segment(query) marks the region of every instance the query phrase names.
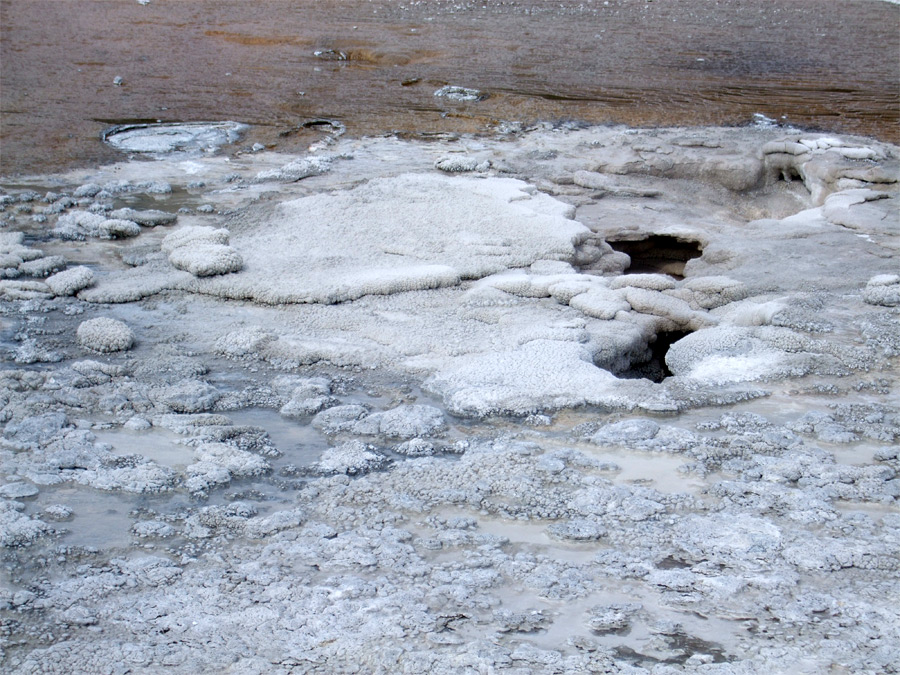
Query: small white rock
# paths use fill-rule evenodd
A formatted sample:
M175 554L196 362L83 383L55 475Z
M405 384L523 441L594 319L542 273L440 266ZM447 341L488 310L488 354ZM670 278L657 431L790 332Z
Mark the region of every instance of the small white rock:
M105 353L127 350L134 344L134 335L131 329L123 322L109 318L101 317L82 322L77 328L76 335L78 344L93 351Z

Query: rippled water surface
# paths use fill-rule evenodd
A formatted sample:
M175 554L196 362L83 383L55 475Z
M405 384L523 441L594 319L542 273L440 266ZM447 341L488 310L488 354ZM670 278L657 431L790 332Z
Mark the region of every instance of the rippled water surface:
M151 0L146 6L131 0L2 0L2 172L8 175L107 160L118 156L98 141L99 133L111 124L130 120L177 121L232 119L257 125L249 139L289 149L306 145L318 133L302 124L321 118L341 121L352 135L397 132L488 131L504 121L566 120L639 125L746 124L755 112L799 125L900 140L897 67L900 50L900 6L877 0L735 0L666 2L641 0L527 2L279 0L255 3L238 0ZM476 88L489 96L477 102L455 102L433 96L446 83Z

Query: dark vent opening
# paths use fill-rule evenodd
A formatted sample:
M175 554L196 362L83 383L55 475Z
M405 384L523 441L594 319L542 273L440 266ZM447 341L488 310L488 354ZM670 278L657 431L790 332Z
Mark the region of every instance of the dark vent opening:
M652 235L644 239L635 241L606 241L615 250L627 254L631 259L631 265L625 270L625 274L652 273L668 275L680 280L684 278L684 270L686 262L702 255L702 247L699 242L668 235Z
M658 333L655 340L648 345L649 357L641 362L633 362L628 370L618 374L618 377L625 379L648 379L654 382L659 383L673 374L666 365L665 358L672 344L688 335L691 331L671 331Z
M795 180L803 180L802 176L796 168L792 167L786 167L781 170L781 177L784 181L789 183Z

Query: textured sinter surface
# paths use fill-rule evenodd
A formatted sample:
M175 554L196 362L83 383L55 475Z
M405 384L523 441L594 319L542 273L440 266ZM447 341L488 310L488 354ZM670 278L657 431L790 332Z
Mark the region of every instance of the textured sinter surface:
M4 672L461 673L892 673L900 659L896 591L900 562L898 360L900 356L897 147L867 139L783 129L562 129L548 126L516 138L431 141L342 138L299 157L263 151L226 158L183 149L161 158L38 177L3 187L0 238L0 528Z

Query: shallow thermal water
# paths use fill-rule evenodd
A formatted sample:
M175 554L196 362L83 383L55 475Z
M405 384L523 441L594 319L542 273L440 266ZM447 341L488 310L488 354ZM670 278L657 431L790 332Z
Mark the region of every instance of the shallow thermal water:
M104 129L124 122L230 120L256 125L249 138L286 150L304 146L321 133L322 126L303 126L318 119L337 120L353 136L399 131L415 135L486 131L517 123L566 120L637 125L747 124L756 112L792 124L898 140L898 6L883 1L825 2L818 0L729 0L669 3L621 0L542 3L450 0L311 2L272 0L262 7L239 0L180 2L8 0L2 3L2 172L9 175L113 159L114 151L95 142ZM471 103L435 97L433 92L448 84L478 89L486 98Z
M95 433L99 442L111 444L114 453L123 455L134 454L140 455L161 465L173 468L186 466L193 461L193 452L191 448L183 444L178 444L179 437L175 434L165 430L155 429L151 431L134 431L126 429L118 429L107 431L99 431Z
M265 429L275 447L283 454L278 463L307 466L316 461L327 446L327 441L324 436L308 424L304 424L284 418L277 411L257 408L229 412L229 417L235 424L255 426Z

